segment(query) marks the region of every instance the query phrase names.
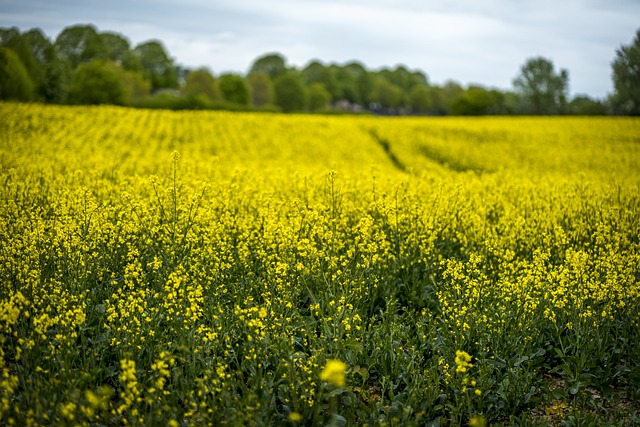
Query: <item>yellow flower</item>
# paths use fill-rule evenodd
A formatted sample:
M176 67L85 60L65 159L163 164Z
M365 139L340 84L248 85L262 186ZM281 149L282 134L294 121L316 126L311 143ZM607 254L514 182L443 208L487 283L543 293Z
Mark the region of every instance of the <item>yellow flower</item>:
M288 416L288 421L295 423L299 422L302 420L302 416L299 413L295 412L290 412Z
M487 425L487 421L485 417L478 415L476 415L470 419L469 424L472 427L486 427Z
M342 387L346 384L345 373L348 366L343 362L339 360L331 359L326 362L326 364L324 368L320 375L320 379L328 382L332 383L338 387Z
M456 353L455 362L457 366L456 368L456 372L465 373L467 369L472 367L474 365L470 362L472 357L466 352L461 350L457 350Z

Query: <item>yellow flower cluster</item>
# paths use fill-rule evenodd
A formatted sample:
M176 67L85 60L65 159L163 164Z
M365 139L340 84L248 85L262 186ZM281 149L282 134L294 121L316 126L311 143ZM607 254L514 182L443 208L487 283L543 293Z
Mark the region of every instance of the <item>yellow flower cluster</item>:
M464 373L470 368L474 366L471 362L471 356L466 352L461 350L457 350L455 360L456 368L456 372L460 373Z
M640 249L637 236L640 200L639 121L626 118L401 118L304 116L219 112L177 112L106 107L79 107L0 103L0 384L0 424L157 424L163 422L198 425L247 424L254 416L283 422L318 421L323 381L343 390L352 407L389 408L390 387L406 387L415 396L429 395L413 377L432 375L439 394L452 396L451 390L472 388L474 403L484 400L484 357L532 357L552 340L595 336L615 328L638 328ZM359 381L357 394L347 387L345 362L333 359L319 366L330 355L368 368L352 370L350 380ZM451 361L454 349L473 349L475 367L469 354L460 350Z
M337 387L344 387L346 383L346 371L348 367L345 363L339 360L333 359L328 359L320 375L320 379L327 382L331 383Z

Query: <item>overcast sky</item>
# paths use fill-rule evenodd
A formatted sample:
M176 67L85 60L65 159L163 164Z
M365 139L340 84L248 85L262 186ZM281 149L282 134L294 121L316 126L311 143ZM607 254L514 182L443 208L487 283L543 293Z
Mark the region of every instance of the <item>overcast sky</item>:
M611 65L617 48L631 43L640 25L640 0L367 0L211 0L0 0L0 27L16 26L22 30L39 27L53 40L65 26L82 23L93 23L101 31L114 31L124 34L134 44L151 39L161 39L176 62L187 67L208 66L216 75L230 71L245 73L256 58L268 52L279 52L287 58L289 65L302 67L314 58L326 63L358 60L371 69L403 65L426 73L431 83L441 84L450 79L466 84L473 83L510 90L514 78L528 58L541 55L551 60L557 69L564 68L569 71L571 93L601 98L612 92Z

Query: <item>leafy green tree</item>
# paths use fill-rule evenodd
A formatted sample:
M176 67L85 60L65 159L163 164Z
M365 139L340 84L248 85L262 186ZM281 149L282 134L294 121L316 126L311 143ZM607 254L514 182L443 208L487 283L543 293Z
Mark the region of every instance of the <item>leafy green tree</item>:
M301 77L297 74L290 71L278 77L274 82L275 99L276 103L283 112L292 112L304 110L306 105L306 91Z
M426 85L421 84L419 85L415 85L410 91L407 96L408 102L409 107L413 113L423 114L428 112L432 105L431 101L431 97L429 89Z
M404 66L401 65L392 70L388 69L383 69L378 73L388 81L403 90L403 92L409 92L415 85L428 85L427 77L422 72L416 71L410 71Z
M505 114L504 101L504 97L498 90L489 90L481 86L472 85L452 102L450 113L454 115L476 115Z
M556 74L553 63L547 59L542 57L530 58L522 67L520 74L513 81L514 87L522 102L522 112L526 114L558 114L565 111L567 97L569 76L566 70L562 69Z
M287 70L285 57L278 53L269 53L258 58L254 61L249 71L249 75L257 73L263 73L267 75L272 79L273 79L284 74Z
M218 78L218 85L222 98L226 101L234 104L243 105L249 105L250 101L250 90L246 80L241 76L236 74L229 73L223 74Z
M98 34L105 52L106 58L117 63L122 64L127 60L131 52L131 48L129 40L124 36L118 33L112 32L102 32Z
M612 98L612 102L615 113L633 115L640 115L640 30L638 30L634 39L630 45L622 46L616 52L616 56L612 64L614 91Z
M184 83L183 92L189 96L204 96L209 102L218 100L221 97L215 79L210 71L205 68L200 68L193 71L189 72Z
M43 72L34 54L27 38L15 27L8 29L3 29L0 39L2 40L1 45L10 49L17 55L28 74L36 89L40 85L43 79Z
M157 40L152 40L137 45L133 51L138 60L142 70L146 77L151 83L152 91L156 91L160 89L176 89L179 87L177 73L173 59L170 58L161 42Z
M370 97L372 102L378 105L378 109L386 113L390 112L401 106L403 98L403 93L401 88L388 81L388 80L382 77L378 77Z
M261 72L257 72L248 76L248 82L251 89L252 101L252 105L259 108L274 104L275 95L273 82L269 76Z
M369 71L359 62L350 62L345 65L345 68L355 77L355 85L358 95L359 103L364 106L368 106L370 102L370 95L373 89L375 81L375 76Z
M327 108L331 100L331 96L330 94L321 83L314 83L308 87L308 106L311 111L318 111L323 110Z
M33 98L34 86L26 69L20 60L17 54L12 50L4 47L0 47L0 99L10 100L29 101Z
M336 99L343 99L348 101L353 104L358 104L362 102L360 96L356 83L356 77L347 67L332 66L339 93L341 94L340 98L333 98Z
M79 65L73 73L71 86L69 90L68 99L71 104L124 104L126 100L126 93L120 80L118 73L104 61L95 60L90 62Z
M121 64L111 61L105 62L105 67L116 75L121 84L124 95L123 99L125 104L138 103L150 95L151 86L150 82L146 79L141 71L134 71L123 68Z
M301 74L305 84L309 86L316 83L320 83L329 92L331 99L335 101L341 99L342 99L342 93L335 75L334 69L326 66L317 60L312 60L301 72Z
M40 29L33 29L23 34L24 39L26 40L37 63L39 68L38 81L36 83L37 98L46 102L64 102L70 81L72 72L68 63L60 58L53 43L46 37Z
M603 103L599 101L586 96L581 95L573 98L570 102L568 106L569 113L575 115L604 115L607 113L607 109Z
M440 86L433 85L429 87L430 103L429 113L431 114L440 116L448 114L449 110L444 89Z
M108 55L101 38L93 25L76 25L74 26L66 27L58 36L55 41L55 46L59 56L63 59L69 61L72 69L74 69L81 63L88 62L95 59L107 59Z

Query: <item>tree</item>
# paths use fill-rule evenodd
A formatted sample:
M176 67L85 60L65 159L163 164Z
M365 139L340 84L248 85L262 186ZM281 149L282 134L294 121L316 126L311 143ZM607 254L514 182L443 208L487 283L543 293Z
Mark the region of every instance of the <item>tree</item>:
M340 99L346 100L353 104L362 103L359 94L356 82L356 77L346 67L332 66L338 88L341 95L340 98L334 98L335 100Z
M569 113L575 115L604 115L607 113L607 109L602 102L593 99L585 95L579 95L572 99L568 106Z
M372 102L378 105L378 108L387 113L391 112L401 106L403 93L401 88L391 83L386 79L382 77L378 77L370 97Z
M379 74L391 83L399 87L406 92L410 91L415 85L427 85L428 83L426 75L418 71L411 72L406 67L399 65L394 70L386 69L381 70Z
M263 73L267 75L272 79L273 79L285 73L287 68L285 59L280 53L271 53L262 56L255 60L250 69L249 75L257 73Z
M228 102L240 105L249 105L250 99L250 89L245 79L240 75L228 73L220 76L218 80L218 87L223 99Z
M261 72L257 72L248 76L248 82L251 88L252 100L252 105L259 108L274 104L275 96L273 83L269 76Z
M407 96L408 100L408 105L413 113L422 114L428 112L432 105L431 101L431 97L429 89L426 85L421 84L413 87Z
M42 71L34 55L28 40L24 34L20 34L19 30L15 27L10 29L3 29L1 38L2 42L1 45L10 49L16 54L27 72L36 89L41 84L42 78Z
M105 62L105 67L110 71L116 75L122 87L124 104L136 103L148 97L150 93L151 87L150 82L146 79L141 71L133 71L123 68L121 64L111 61Z
M475 115L504 114L506 111L504 105L504 96L498 90L489 90L481 86L474 85L470 85L467 90L463 92L460 96L453 101L451 107L451 114L458 115Z
M561 69L559 73L555 72L553 63L549 60L542 57L530 58L522 67L520 75L513 80L514 87L522 102L522 112L528 114L557 114L565 111L568 88L568 71Z
M93 25L77 25L66 27L58 36L55 42L55 46L59 56L63 59L69 61L72 69L75 69L80 63L87 62L96 59L107 59L107 52L104 47L103 42Z
M640 115L640 28L636 33L635 38L631 44L627 46L622 46L616 52L616 57L612 63L614 90L612 101L614 112L619 114Z
M46 102L64 102L71 77L71 70L69 64L58 56L55 46L43 33L40 29L32 29L22 35L29 46L39 69L39 77L38 81L34 81L36 85L37 98Z
M322 110L327 108L331 100L331 96L329 93L321 83L314 83L308 87L308 106L311 111L317 111Z
M359 62L349 62L344 67L348 72L354 76L358 102L364 106L368 106L370 102L369 97L373 89L375 80L374 75L370 72Z
M104 62L99 60L95 60L88 63L84 63L78 66L73 74L71 86L69 90L69 102L75 104L124 104L126 99L126 94L121 82L117 73Z
M106 58L119 64L123 64L127 59L131 50L129 40L119 33L111 32L103 32L98 35L104 48Z
M34 85L29 76L24 66L15 52L10 49L4 47L0 47L0 99L10 100L27 101L32 100L34 89Z
M430 114L437 115L448 115L449 109L444 89L442 87L433 85L429 87L430 102L431 105L429 109Z
M287 72L277 78L274 82L275 99L276 103L284 113L285 112L303 111L306 105L306 97L305 88L301 78L299 75L292 72Z
M146 77L151 83L152 91L156 91L163 88L176 89L179 87L176 69L173 61L168 55L162 43L157 40L152 40L140 44L135 47L133 51L135 55L138 59L141 67Z
M189 96L204 96L209 102L217 100L220 98L220 94L215 79L209 70L205 68L200 68L193 71L189 72L184 83L183 92Z
M310 86L315 83L320 83L330 95L331 99L335 101L342 99L342 92L336 79L334 69L326 66L317 60L312 60L301 72L305 85Z

